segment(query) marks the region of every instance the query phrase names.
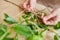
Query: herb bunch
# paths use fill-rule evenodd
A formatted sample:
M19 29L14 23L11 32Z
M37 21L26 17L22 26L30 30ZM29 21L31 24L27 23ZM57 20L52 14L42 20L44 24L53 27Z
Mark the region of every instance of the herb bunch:
M41 22L40 15L41 12L32 13L30 12L24 12L22 16L19 18L19 22L5 13L4 14L4 18L5 16L4 21L10 25L15 24L10 28L6 25L1 23L0 26L0 40L20 40L18 38L18 34L20 34L26 37L27 39L28 40L46 40L44 39L46 35L46 31L49 30L51 29L49 29L50 25L46 25ZM12 28L16 33L15 37L13 38L9 38L8 35L10 35L11 31ZM53 29L55 30L60 29L60 22L59 22L55 25L54 25ZM55 32L52 30L55 34L54 39L55 40L60 40L60 36Z

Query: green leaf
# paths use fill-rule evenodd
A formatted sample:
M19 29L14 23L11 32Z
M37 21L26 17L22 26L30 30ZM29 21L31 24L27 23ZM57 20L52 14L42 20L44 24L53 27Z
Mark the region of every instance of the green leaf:
M34 35L28 38L28 40L44 40L45 35L46 31L47 30L42 30L44 31L41 31L39 35Z
M16 34L14 38L14 40L18 40L18 34Z
M44 40L41 36L37 35L34 35L30 37L29 36L28 40Z
M5 12L4 16L5 14L5 18L8 18L9 17Z
M25 19L31 16L31 12L25 12L25 15L21 16Z
M58 22L54 27L54 29L60 29L60 22Z
M21 34L27 37L28 37L34 34L30 27L28 26L26 26L22 24L18 24L14 26L14 30L17 31L15 32Z
M42 37L44 37L46 32L46 29L45 29L41 31L39 35Z
M3 24L0 24L0 38L7 30L7 26Z
M40 23L39 26L40 28L47 29L48 26L42 23Z
M31 12L27 12L25 13L27 16L31 16Z
M54 40L60 40L60 36L56 35L54 35Z
M0 24L0 40L2 40L6 37L8 36L9 32L9 30L6 25L2 24Z
M30 20L34 22L36 22L36 19L33 17L31 17Z
M9 16L5 13L5 15L4 13L5 17L4 21L10 24L11 24L17 23L17 21L11 17Z
M13 38L5 38L2 40L13 40Z

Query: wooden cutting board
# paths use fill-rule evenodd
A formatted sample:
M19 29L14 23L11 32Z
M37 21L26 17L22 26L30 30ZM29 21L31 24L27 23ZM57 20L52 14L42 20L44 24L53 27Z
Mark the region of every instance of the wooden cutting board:
M3 0L0 0L0 23L4 23L4 24L8 25L8 27L12 26L7 24L3 21L4 17L4 13L6 13L12 17L19 21L19 17L21 16L22 12L22 10L18 7L17 6L10 3ZM22 4L23 4L25 0L7 0L10 1L18 5L22 6ZM41 10L47 7L37 4L39 5L35 7L37 7L37 9ZM19 40L25 40L26 38L21 35L19 35ZM15 32L13 31L12 31L10 36L9 37L14 37L15 36ZM51 38L50 36L49 38ZM43 8L42 9L42 7L43 7ZM52 35L53 35L53 34L52 33ZM12 36L12 35L13 35L14 36ZM48 40L49 40L49 39L48 38ZM52 40L53 40L53 39L52 38Z

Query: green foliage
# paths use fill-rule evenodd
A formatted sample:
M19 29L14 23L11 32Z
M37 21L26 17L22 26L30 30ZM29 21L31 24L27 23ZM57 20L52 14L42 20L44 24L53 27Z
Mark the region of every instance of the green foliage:
M58 22L54 27L54 29L60 29L60 22Z
M38 19L40 18L36 15L38 14L34 14L30 12L25 12L24 16L23 14L22 17L21 16L20 20L19 24L16 20L5 13L4 16L5 17L4 20L6 23L11 24L15 24L12 28L16 33L17 34L14 38L10 38L6 37L10 34L10 29L9 31L10 27L9 29L6 25L3 24L0 24L0 40L18 40L18 34L20 34L28 38L28 40L44 40L45 34L47 29L48 30L47 26L48 28L48 26L42 23L41 22L40 20L42 19ZM60 29L60 22L58 22L54 27L54 29ZM60 40L60 36L59 35L55 35L54 38L54 40ZM42 31L38 30L40 29L44 30ZM24 23L25 21L25 25ZM39 31L40 31L40 32L39 33Z
M60 40L60 36L58 35L54 35L54 40Z
M9 16L5 13L4 15L5 17L4 21L10 24L18 23L17 22L17 21L11 17Z
M17 31L15 32L21 34L27 37L28 37L34 34L30 27L28 26L26 26L22 24L18 24L14 26L14 30Z

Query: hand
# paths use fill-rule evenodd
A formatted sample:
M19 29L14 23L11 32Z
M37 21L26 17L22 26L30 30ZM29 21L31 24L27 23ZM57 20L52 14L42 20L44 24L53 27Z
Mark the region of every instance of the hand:
M55 25L60 19L59 18L60 14L59 16L60 12L60 8L56 9L55 10L51 12L51 14L44 16L44 14L42 12L41 18L44 24L45 23L47 25Z
M31 11L29 12L35 11L36 4L36 0L29 0L25 1L25 3L23 5L23 6L26 11Z

